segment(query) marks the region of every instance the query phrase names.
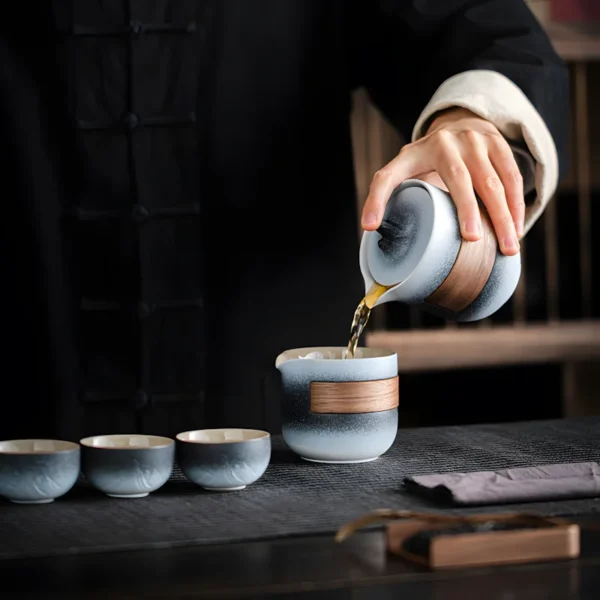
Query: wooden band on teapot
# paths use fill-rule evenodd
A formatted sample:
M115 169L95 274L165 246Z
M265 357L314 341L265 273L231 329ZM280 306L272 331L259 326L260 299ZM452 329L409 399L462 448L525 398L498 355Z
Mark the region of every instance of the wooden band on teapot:
M394 409L399 406L399 376L380 380L349 382L310 382L310 409L313 413L324 414L350 414L380 412Z
M494 266L497 252L497 239L490 219L486 210L481 208L482 236L477 242L462 240L456 260L449 274L439 287L427 298L426 303L455 313L461 312L467 308L478 298L488 281Z

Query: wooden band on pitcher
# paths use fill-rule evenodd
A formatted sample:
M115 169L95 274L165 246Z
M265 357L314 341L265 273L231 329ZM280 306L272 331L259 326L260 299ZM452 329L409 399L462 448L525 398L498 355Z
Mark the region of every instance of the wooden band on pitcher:
M399 378L397 376L392 378L372 381L344 382L311 382L310 389L310 409L313 413L324 414L350 414L380 412L397 408L399 404Z
M497 240L487 211L481 209L482 235L477 242L462 240L456 260L449 274L440 286L427 298L426 303L456 313L463 311L467 308L478 298L488 281L494 266L497 252Z

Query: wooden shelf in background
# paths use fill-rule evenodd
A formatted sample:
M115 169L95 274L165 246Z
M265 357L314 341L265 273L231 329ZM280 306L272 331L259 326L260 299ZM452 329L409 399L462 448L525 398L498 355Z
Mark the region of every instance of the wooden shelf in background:
M588 26L547 21L542 23L543 26L551 40L556 52L566 61L593 61L600 60L600 26L596 24Z
M600 320L517 326L500 326L483 329L470 328L398 331L377 331L366 335L366 346L392 350L398 353L399 373L408 373L469 368L477 368L549 363L561 363L585 361L600 361Z

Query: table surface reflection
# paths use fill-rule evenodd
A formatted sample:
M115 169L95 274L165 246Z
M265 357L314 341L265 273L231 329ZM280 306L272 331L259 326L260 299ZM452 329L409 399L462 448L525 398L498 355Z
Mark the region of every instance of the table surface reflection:
M45 596L67 598L286 598L373 600L393 598L440 600L516 600L595 599L600 597L600 530L586 530L584 525L591 523L600 528L600 517L596 515L576 519L583 525L581 558L577 560L524 565L432 572L385 555L382 531L361 532L340 546L329 536L300 537L258 542L170 549L88 554L39 559L0 561L0 574L4 590L18 590L16 597Z

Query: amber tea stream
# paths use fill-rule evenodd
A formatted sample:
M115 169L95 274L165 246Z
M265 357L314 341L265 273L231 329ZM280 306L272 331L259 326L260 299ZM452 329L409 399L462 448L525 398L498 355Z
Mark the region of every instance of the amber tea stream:
M352 321L350 338L345 356L345 358L354 358L358 343L370 316L372 309L377 301L389 288L375 282L366 295L359 304L356 310Z

